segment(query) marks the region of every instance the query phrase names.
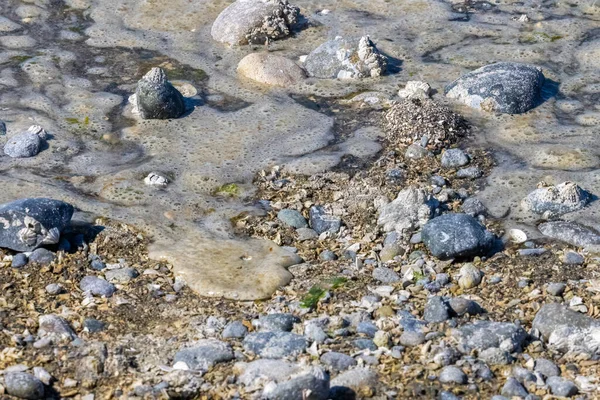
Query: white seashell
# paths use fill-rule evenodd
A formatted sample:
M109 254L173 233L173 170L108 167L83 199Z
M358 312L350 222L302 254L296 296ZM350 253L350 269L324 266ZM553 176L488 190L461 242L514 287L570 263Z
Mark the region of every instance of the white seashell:
M525 232L519 229L510 229L508 233L508 237L511 242L518 244L523 243L527 240L527 236Z
M167 186L169 182L168 178L165 177L157 173L153 172L151 172L144 180L145 185L154 186L165 187Z

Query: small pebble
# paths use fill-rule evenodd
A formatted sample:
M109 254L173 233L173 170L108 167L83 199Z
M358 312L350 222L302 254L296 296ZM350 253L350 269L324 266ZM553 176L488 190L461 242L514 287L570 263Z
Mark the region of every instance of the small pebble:
M11 265L14 268L20 268L28 264L28 258L24 253L20 253L15 255L14 255L12 260Z

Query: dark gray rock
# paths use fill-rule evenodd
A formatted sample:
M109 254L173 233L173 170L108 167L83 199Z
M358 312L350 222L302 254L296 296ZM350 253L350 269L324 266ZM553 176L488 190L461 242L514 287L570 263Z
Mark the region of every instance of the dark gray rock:
M437 175L435 175L430 178L430 182L434 185L440 187L442 187L446 185L446 179L441 176Z
M382 283L387 284L398 282L401 280L400 276L396 272L389 268L385 267L379 267L374 269L372 275L374 279Z
M600 234L594 229L569 221L550 221L539 225L538 229L542 234L551 238L565 242L579 247L583 247L600 244Z
M444 273L437 273L435 277L435 281L441 285L442 286L443 286L447 285L450 281L450 277L448 274Z
M547 377L560 376L560 370L557 365L553 362L547 359L541 358L535 360L534 371L538 372Z
M93 257L91 261L90 266L92 269L100 271L106 268L106 264L99 258L101 257L95 256L97 257Z
M330 386L329 375L326 371L319 367L314 367L307 371L293 376L289 380L277 383L275 387L266 389L263 393L263 398L270 400L327 400L329 397ZM309 393L308 397L305 393Z
M506 340L510 341L511 352L516 351L520 351L528 336L527 332L521 327L515 324L506 322L477 321L453 330L452 335L459 340L458 349L465 354L469 354L473 349L482 350L494 347L498 348Z
M518 252L519 256L526 257L536 257L541 255L547 252L547 249L543 248L530 248L526 249L519 249Z
M490 112L495 112L513 114L523 113L535 107L540 101L541 90L545 80L544 76L540 69L534 66L517 63L502 62L488 65L464 75L446 87L445 91L447 97L456 99L474 108Z
M378 330L379 330L376 325L369 321L361 321L357 326L357 333L366 335L369 337L373 338Z
M69 223L74 211L72 206L61 201L44 198L28 198L4 204L0 208L0 223L4 224L4 229L0 230L0 247L22 252L32 251L38 247L47 244L55 244L59 242L60 234Z
M570 310L568 307L558 303L553 303L549 304L545 304L537 313L532 323L532 328L536 329L547 339L558 328L562 326L567 326L571 328L586 329L600 326L600 320L596 320L588 316L575 311Z
M424 320L430 323L438 323L446 321L450 318L448 307L446 303L442 297L434 296L429 298L425 306L423 317Z
M469 163L469 158L467 154L463 150L459 149L448 149L442 154L441 161L441 166L444 168L457 168L465 165Z
M337 258L336 254L332 251L328 250L324 250L324 251L320 253L319 258L324 261L332 261L337 260Z
M27 265L28 261L29 261L27 256L23 253L19 253L19 254L14 255L11 263L11 267L16 268L20 268L26 265Z
M309 218L311 227L319 234L326 232L336 233L340 230L341 226L341 219L337 217L333 216L327 214L325 210L322 206L312 206L309 211Z
M448 300L448 304L450 308L456 315L461 316L465 314L474 315L480 314L486 311L476 302L472 300L462 297L454 297Z
M287 332L256 332L246 336L243 342L245 350L264 358L281 358L285 357L296 356L304 352L308 344L305 338L299 335Z
M52 252L46 249L42 248L38 248L31 253L29 257L29 262L38 264L42 265L46 265L52 263L56 259L56 255Z
M95 276L85 276L80 282L79 286L82 291L90 291L92 295L96 296L100 296L111 297L115 293L116 289L114 285L106 281Z
M139 272L136 269L128 267L124 267L126 268L121 268L108 270L104 273L106 280L112 283L121 283L119 284L127 283L139 276Z
M240 321L233 321L228 324L224 329L222 333L222 338L242 338L246 336L248 332L248 328Z
M342 79L353 79L369 77L377 77L382 75L386 72L387 64L387 58L379 53L374 43L366 36L359 38L347 38L337 37L322 44L310 53L305 60L304 66L310 76L319 78Z
M424 243L435 257L442 259L446 259L458 257L467 257L481 255L485 255L492 247L494 240L494 235L488 231L472 216L465 214L446 214L433 219L426 223L422 231L422 238Z
M353 343L355 347L361 350L365 350L367 349L373 351L377 350L378 346L372 341L374 340L364 338L360 338L355 340L354 339Z
M468 167L459 169L456 173L456 178L463 179L475 179L479 178L483 176L483 172L479 167L475 166L472 166Z
M465 384L468 382L468 378L466 374L459 368L455 366L445 366L441 371L438 378L441 383L446 383Z
M184 99L180 92L175 88L171 84L167 79L165 72L160 68L153 68L138 81L135 97L135 104L140 116L144 119L172 119L180 117L185 111L185 106Z
M299 318L291 314L281 313L274 314L270 314L262 316L252 321L252 324L257 330L267 332L290 332L293 328L294 324L300 322Z
M295 210L289 209L282 209L277 213L277 218L285 224L291 227L296 228L304 228L308 227L308 223L301 213Z
M471 197L466 199L463 203L460 210L464 213L475 217L479 215L486 215L487 210L484 204L478 199L474 197Z
M581 254L571 251L567 251L564 255L562 259L562 262L567 265L579 265L583 264L585 260L583 256Z
M9 372L4 375L4 381L6 392L11 395L21 399L34 400L43 399L45 390L42 382L31 374L23 372Z
M42 128L38 126L32 126L27 131L16 134L8 139L4 147L4 153L11 158L27 158L36 156L40 151L44 141L39 133Z
M328 352L323 354L320 358L320 362L336 371L341 371L349 369L349 368L357 365L357 361L352 357L342 353L334 352Z
M501 394L509 398L516 397L525 398L528 394L527 390L514 378L510 377L507 380L501 391Z
M0 136L2 136L6 135L7 131L6 125L5 122L0 120Z
M298 23L300 15L299 8L289 4L285 1L276 0L256 1L239 0L234 2L221 12L212 25L211 34L214 40L231 46L249 44L264 44L266 40L278 40L290 35L292 27Z
M232 360L234 356L233 350L229 344L213 339L203 339L192 344L191 347L185 348L177 352L174 358L174 363L183 362L192 370L207 370L213 367L215 364Z
M92 318L86 318L83 323L83 326L85 330L86 328L88 332L93 333L97 333L103 331L106 327L106 323L102 322L102 321Z
M548 379L546 383L550 388L553 395L561 397L571 397L576 395L579 391L576 385L572 382L568 380L561 378L557 376L553 376Z

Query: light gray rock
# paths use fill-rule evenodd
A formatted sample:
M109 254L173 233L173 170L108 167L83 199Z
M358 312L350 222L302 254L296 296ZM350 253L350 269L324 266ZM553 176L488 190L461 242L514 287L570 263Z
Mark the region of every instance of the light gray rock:
M501 391L502 395L510 398L514 397L525 398L528 394L527 390L514 378L510 377L507 380Z
M320 344L325 342L329 337L322 327L326 326L318 320L312 320L305 323L304 334L305 337L312 341Z
M302 336L287 332L256 332L246 336L243 343L245 350L264 358L279 358L296 356L304 352L308 345L306 339Z
M327 41L311 52L307 57L304 65L309 75L317 78L344 79L355 79L369 77L377 77L385 74L387 67L387 58L379 52L375 45L367 35L360 38L343 38L338 36L335 39Z
M591 199L591 195L573 182L568 181L554 186L548 186L537 189L530 193L522 202L523 207L537 214L541 214L554 217L579 210L585 207Z
M291 314L281 313L275 313L262 316L252 321L252 325L259 331L268 332L290 332L293 328L294 324L300 322L299 318Z
M438 296L434 296L429 298L425 306L423 317L424 320L430 323L440 323L445 321L449 319L450 315L448 307L446 303L442 297Z
M180 350L174 357L174 363L183 362L192 370L208 370L218 363L230 361L234 358L233 350L229 344L213 339L203 339L191 344L191 346Z
M577 223L568 221L552 221L543 223L538 226L538 230L544 235L554 239L558 240L580 247L584 247L594 245L600 245L600 234L595 230Z
M336 371L341 371L349 369L349 368L357 365L357 361L352 357L348 355L342 353L336 352L325 352L320 358L320 362Z
M502 365L507 365L513 362L512 356L506 351L497 347L490 347L479 352L478 358L483 361L487 364L491 366Z
M470 215L474 217L481 215L486 215L487 209L483 203L478 199L474 197L471 197L466 199L463 203L461 207L461 211L466 214Z
M65 319L54 314L48 314L39 316L38 325L38 334L39 338L49 338L60 341L63 340L73 340L78 337Z
M92 295L97 296L101 296L110 297L116 292L116 287L111 283L99 278L95 276L85 276L80 282L79 286L82 291L89 291Z
M466 104L471 107L486 111L513 114L523 113L535 107L540 101L541 90L545 80L544 76L540 69L534 66L517 63L502 62L500 63L490 64L464 75L446 87L445 91L447 97L455 99Z
M405 330L402 334L399 339L399 343L404 346L411 347L419 345L425 342L425 336L423 332L417 331L407 331Z
M34 400L43 399L45 391L43 383L31 374L23 372L12 372L5 374L4 378L5 388L7 393L21 399Z
M52 263L56 259L56 255L52 252L46 249L42 248L38 248L31 253L29 257L29 262L38 264L42 265L46 265Z
M285 360L265 359L259 359L248 363L244 362L236 363L234 366L234 371L238 376L238 382L239 382L246 386L252 386L255 381L273 381L278 382L287 380L291 376L303 371L304 367Z
M472 216L465 214L446 214L433 219L426 223L422 231L422 238L424 243L434 256L441 259L446 259L458 257L467 257L481 255L485 255L491 248L494 242L494 235L483 226Z
M550 388L553 395L561 397L571 397L576 395L579 391L576 385L571 381L561 378L557 376L552 376L547 380L547 384Z
M600 321L575 311L570 310L568 307L558 303L553 303L549 304L545 304L537 313L532 323L532 327L540 332L547 340L554 331L563 326L582 330L586 330L595 327L600 327Z
M584 257L580 254L576 252L571 251L567 251L562 258L562 262L567 265L579 265L583 264L585 260Z
M463 150L459 149L448 149L442 154L441 161L441 166L444 168L456 168L461 167L469 163L469 158L467 154Z
M534 371L539 372L546 377L560 376L560 370L557 365L553 362L547 359L540 358L535 360Z
M4 147L4 153L11 158L27 158L36 156L40 151L45 140L48 136L45 130L39 126L33 124L27 131L16 134L8 139Z
M332 215L328 215L323 206L312 206L309 211L310 226L319 234L326 232L336 233L340 230L341 226L341 219Z
M234 321L226 325L222 333L222 338L241 338L245 337L248 332L248 328L240 321Z
M289 209L283 209L278 212L277 217L280 221L289 226L295 228L304 228L308 227L308 223L301 213L295 210Z
M139 276L139 272L136 269L128 267L114 269L105 271L105 277L108 282L114 283L118 283L122 284L127 283Z
M281 382L275 384L267 385L263 391L263 398L270 400L326 400L329 398L330 384L329 374L320 367L313 367L305 371L291 376L289 380Z
M438 378L441 383L446 383L465 384L468 382L468 378L466 374L459 367L450 365L443 368L440 373Z
M243 58L238 65L237 69L238 73L251 80L264 84L273 86L288 87L301 82L306 78L306 72L294 62L288 58L270 53L252 53Z
M66 228L70 221L74 211L72 206L61 201L44 198L28 198L0 205L0 222L4 227L0 232L0 247L7 248L17 251L32 251L40 246L54 244L59 242L61 232Z
M479 178L483 176L483 172L479 167L475 166L472 166L468 167L459 169L456 173L456 178L463 179L475 179Z
M397 198L388 204L382 207L378 220L378 225L382 225L385 232L397 231L402 237L406 237L414 229L428 222L433 215L435 210L439 205L435 199L425 193L425 191L417 187L411 186L399 192Z
M361 393L368 391L373 391L377 386L379 378L377 373L369 369L359 367L343 372L331 380L331 385L330 396L332 400L339 400L351 398L355 398Z
M266 40L278 40L290 35L292 29L299 21L299 8L289 4L287 0L237 0L220 13L213 24L211 30L211 34L214 40L231 46L249 44L264 44Z
M46 292L51 295L56 295L61 293L64 289L62 285L61 284L53 283L48 285L45 288Z
M409 159L413 159L415 160L422 159L431 155L430 152L419 144L415 143L409 145L405 153L405 157Z
M144 119L172 119L180 117L185 111L185 106L184 99L180 92L168 81L165 72L160 68L153 68L139 80L133 102L135 111Z
M387 284L398 282L401 280L400 276L393 270L389 268L385 267L379 267L374 269L372 275L374 279L382 283Z
M551 283L547 286L546 290L548 293L554 296L561 296L564 292L566 288L566 284L562 283Z
M459 340L458 349L464 354L469 354L473 349L482 350L494 347L499 348L503 342L507 340L510 342L511 352L520 351L528 336L527 332L521 327L515 324L506 322L477 321L473 323L464 325L452 331L452 336Z
M297 228L296 232L298 236L298 241L304 241L318 238L318 236L317 232L312 229L308 228Z

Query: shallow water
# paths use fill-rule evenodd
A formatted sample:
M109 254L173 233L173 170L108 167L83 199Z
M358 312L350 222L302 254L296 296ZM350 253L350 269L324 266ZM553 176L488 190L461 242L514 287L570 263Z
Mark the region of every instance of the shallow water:
M377 90L393 95L409 80L425 80L439 93L434 96L443 102L443 87L467 71L495 61L527 62L541 66L549 82L545 88L546 102L524 116L494 116L450 103L475 124L474 143L494 150L499 164L487 181L489 185L478 195L495 215L508 214L507 228L522 226L535 238L532 219L518 209L519 202L541 179L552 184L571 179L599 196L600 134L600 6L591 0L564 2L545 1L493 2L296 0L310 26L286 40L274 42L270 50L293 59L308 53L329 37L367 35L392 59L391 75L352 83L310 79L288 90L268 89L237 78L235 67L248 52L264 50L262 46L228 48L210 39L211 23L230 1L178 0L4 0L0 6L0 117L8 124L8 137L34 123L44 126L53 136L47 149L34 158L13 160L3 156L0 162L3 187L0 197L2 202L26 196L47 196L69 201L83 211L119 219L142 227L156 238L150 255L170 259L200 293L238 298L260 298L290 277L282 268L294 261L292 255L261 241L246 242L231 238L228 219L243 210L257 212L254 207L233 198L213 194L224 184L237 183L242 195L251 193L253 173L273 165L286 165L299 172L311 173L335 165L345 152L364 157L378 150L376 129L367 127L337 147L327 147L335 139L334 116L313 110L293 98L343 96L363 90ZM180 119L169 121L140 121L132 114L126 98L135 91L135 83L151 66L162 66L194 109ZM164 190L145 186L142 179L151 171L164 172L173 182ZM597 201L586 209L565 217L600 226ZM256 274L264 276L264 287L256 284ZM531 21L517 21L525 13Z

